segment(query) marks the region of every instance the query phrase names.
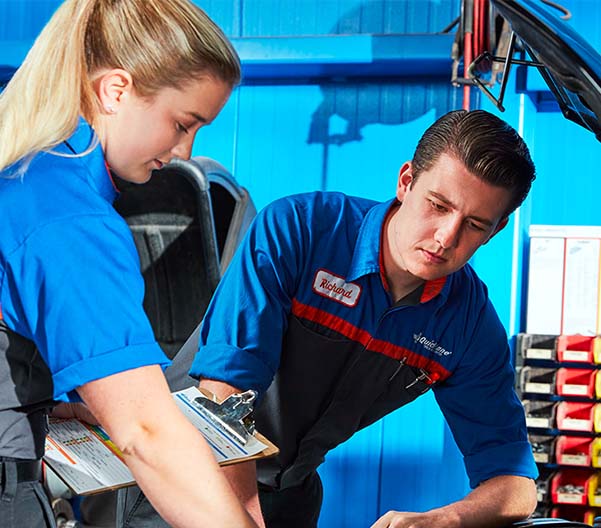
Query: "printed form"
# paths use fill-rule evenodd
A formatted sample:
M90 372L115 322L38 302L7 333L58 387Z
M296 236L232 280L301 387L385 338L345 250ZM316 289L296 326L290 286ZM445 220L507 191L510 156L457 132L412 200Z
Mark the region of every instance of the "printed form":
M78 495L91 494L134 484L135 480L126 465L122 455L101 427L83 423L76 419L50 418L44 460L65 483ZM244 445L200 412L194 400L204 396L195 386L173 393L176 404L193 425L202 433L212 449L218 463L223 464L252 457L263 452L268 446L252 435Z

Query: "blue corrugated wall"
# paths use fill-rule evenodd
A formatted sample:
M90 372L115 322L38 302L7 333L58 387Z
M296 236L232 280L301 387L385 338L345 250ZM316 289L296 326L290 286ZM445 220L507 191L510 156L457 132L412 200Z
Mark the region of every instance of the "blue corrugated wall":
M449 72L424 76L400 72L397 80L390 77L355 80L323 77L310 82L290 75L284 83L274 80L242 85L213 125L200 133L193 153L217 158L247 187L259 208L281 195L318 189L338 190L384 200L393 195L398 167L411 156L420 133L440 114L461 106L462 93L449 85ZM468 491L461 458L431 394L362 431L329 455L321 470L326 490L320 527L366 527L387 510L423 510L460 498ZM538 113L528 97L516 93L511 80L503 117L522 132L537 164L538 178L528 201L506 228L475 256L473 264L489 286L491 296L510 335L523 328L522 316L524 263L529 224L598 224L598 161L600 146L593 136L556 113ZM238 44L249 38L336 35L431 33L439 31L459 14L459 0L201 0L197 1ZM60 1L24 0L0 0L0 64L19 64L32 40ZM571 24L599 50L601 46L601 4L595 0L560 0L573 14ZM350 40L350 53L361 54L358 41ZM476 98L485 109L493 110L488 100Z

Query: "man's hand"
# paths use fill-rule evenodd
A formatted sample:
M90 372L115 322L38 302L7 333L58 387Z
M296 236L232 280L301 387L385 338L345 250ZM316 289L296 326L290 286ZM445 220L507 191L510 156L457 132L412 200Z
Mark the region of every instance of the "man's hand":
M498 528L505 527L515 521L522 520L530 515L536 506L536 488L534 483L531 479L515 476L498 476L482 483L468 495L460 501L422 513L390 511L375 522L370 528Z
M51 416L59 418L76 418L93 425L98 425L99 423L95 417L83 403L60 403L51 411Z
M251 516L259 528L265 528L265 525L261 510L258 496L256 470L256 465L253 460L221 468L224 474L237 497ZM241 390L223 382L207 379L202 379L198 388L208 390L217 397L218 401L223 401L232 394L242 392Z

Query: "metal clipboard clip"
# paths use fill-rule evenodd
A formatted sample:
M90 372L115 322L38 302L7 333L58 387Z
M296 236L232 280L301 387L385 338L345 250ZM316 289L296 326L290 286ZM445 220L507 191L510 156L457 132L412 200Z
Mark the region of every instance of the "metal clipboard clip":
M253 390L248 390L244 392L232 394L221 403L214 401L207 397L203 396L195 398L194 401L200 413L209 421L219 429L221 429L244 445L255 432L255 426L254 419L250 416L253 410L253 403L257 396L257 392Z

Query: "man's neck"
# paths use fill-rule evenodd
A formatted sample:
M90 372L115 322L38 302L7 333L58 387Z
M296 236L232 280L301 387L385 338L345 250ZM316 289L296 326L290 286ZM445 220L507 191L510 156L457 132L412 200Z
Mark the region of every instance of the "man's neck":
M395 303L420 287L425 281L415 276L399 266L393 259L390 244L391 234L388 232L390 220L396 209L392 207L385 220L383 227L381 245L383 270L382 271L387 283L392 298Z
M401 270L399 273L389 273L386 269L386 263L385 266L385 275L389 288L390 294L394 303L399 301L419 288L423 285L425 281L417 278Z

